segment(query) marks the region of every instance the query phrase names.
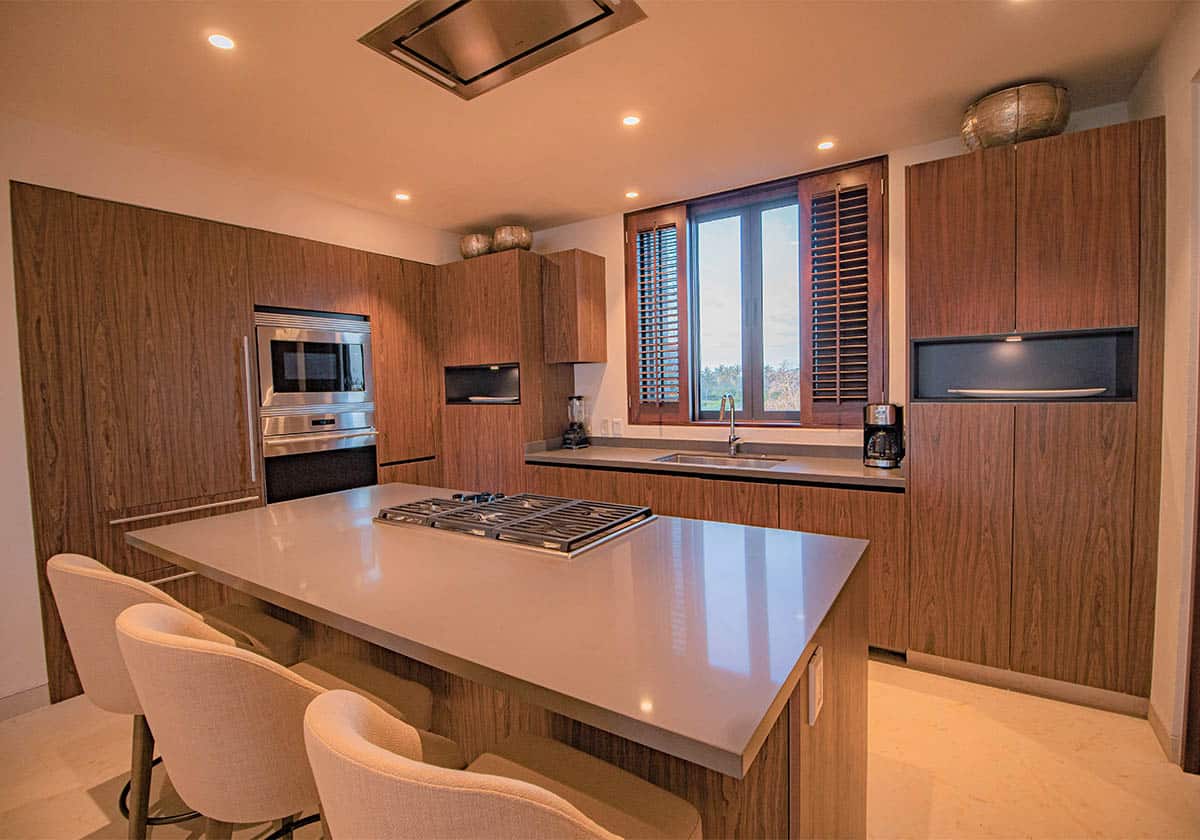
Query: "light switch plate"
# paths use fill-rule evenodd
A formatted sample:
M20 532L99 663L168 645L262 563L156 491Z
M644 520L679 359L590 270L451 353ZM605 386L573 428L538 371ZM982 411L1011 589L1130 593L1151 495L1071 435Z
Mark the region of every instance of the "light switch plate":
M622 436L623 428L623 423L621 418L615 417L612 420L612 433L613 437L618 437Z
M808 666L808 725L815 726L823 705L824 686L823 659L823 648L818 646L810 659Z

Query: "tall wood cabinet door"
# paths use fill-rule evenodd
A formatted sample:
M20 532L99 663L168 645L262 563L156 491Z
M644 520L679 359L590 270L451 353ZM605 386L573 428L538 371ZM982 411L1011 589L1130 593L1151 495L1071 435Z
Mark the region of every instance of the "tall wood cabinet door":
M522 299L519 253L514 250L479 257L439 267L437 284L438 328L442 364L449 366L516 362L521 360Z
M367 274L373 293L372 340L376 402L377 450L379 463L384 464L435 455L440 434L441 385L436 340L436 311L431 266L381 255L367 254Z
M250 291L245 268L245 231L240 228L116 203L80 198L79 203L82 236L80 277L87 322L83 324L83 360L94 502L98 512L114 512L175 501L234 494L261 485L253 444L253 403L248 391L252 348Z
M246 233L248 239L247 250L254 304L348 314L369 315L371 300L369 285L366 276L366 252L321 242L249 228Z
M908 318L912 338L1004 333L1014 329L1016 300L1015 241L1015 168L1013 147L1000 147L912 166L907 168Z
M1028 142L1016 146L1017 222L1017 330L1042 331L1136 325L1138 321L1139 253L1139 144L1137 123L1128 123Z
M779 528L870 540L870 545L865 556L870 590L869 641L872 646L901 652L909 648L909 581L907 527L907 503L903 493L793 485L782 485L779 489Z
M911 588L910 603L910 647L916 651L1003 668L1009 667L1010 597L1012 571L1014 408L1010 405L917 404L910 406L908 495L909 499Z
M1137 406L1129 404L1056 404L1022 405L1016 407L1012 668L1026 673L1123 692L1127 659Z

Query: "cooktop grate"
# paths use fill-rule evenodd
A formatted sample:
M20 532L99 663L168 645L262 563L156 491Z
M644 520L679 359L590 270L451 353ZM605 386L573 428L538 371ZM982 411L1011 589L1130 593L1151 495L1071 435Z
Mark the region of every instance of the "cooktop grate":
M570 555L651 518L653 513L646 507L528 494L519 494L476 503L465 501L432 498L382 509L376 519L384 523L420 525L474 535Z

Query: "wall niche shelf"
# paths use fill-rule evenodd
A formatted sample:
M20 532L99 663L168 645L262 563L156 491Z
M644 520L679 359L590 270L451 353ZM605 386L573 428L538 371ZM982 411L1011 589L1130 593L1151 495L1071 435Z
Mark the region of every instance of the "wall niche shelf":
M445 367L445 385L446 405L520 405L520 381L519 364L514 363Z
M1012 335L997 335L914 340L911 347L911 399L916 402L987 401L1016 402L1047 401L1121 402L1137 399L1137 328Z

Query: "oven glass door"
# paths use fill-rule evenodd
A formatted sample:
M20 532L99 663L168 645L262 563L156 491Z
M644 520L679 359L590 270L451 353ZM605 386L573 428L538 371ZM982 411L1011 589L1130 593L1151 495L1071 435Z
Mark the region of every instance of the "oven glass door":
M365 403L373 402L370 333L269 326L259 326L257 330L261 404L263 408Z
M273 388L278 393L293 393L366 392L366 383L363 345L327 342L295 341L271 339L270 350Z

